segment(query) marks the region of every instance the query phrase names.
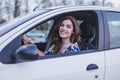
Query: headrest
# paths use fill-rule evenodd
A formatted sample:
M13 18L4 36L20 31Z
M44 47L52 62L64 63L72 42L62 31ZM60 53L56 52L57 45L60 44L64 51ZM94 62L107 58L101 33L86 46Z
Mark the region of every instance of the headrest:
M81 37L84 38L92 38L94 35L94 33L92 25L91 26L90 22L84 21L84 22L80 24L81 33Z
M18 62L22 62L26 61L37 60L39 56L38 54L38 50L36 45L34 44L26 44L28 45L24 45L18 48L15 53L15 61Z

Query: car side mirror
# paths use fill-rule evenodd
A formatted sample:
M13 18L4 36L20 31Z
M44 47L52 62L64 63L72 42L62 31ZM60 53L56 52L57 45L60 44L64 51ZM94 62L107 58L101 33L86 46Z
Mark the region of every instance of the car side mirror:
M20 47L16 50L15 55L14 53L15 61L16 63L30 61L37 60L39 58L37 46L34 44L27 44L25 45L24 45Z

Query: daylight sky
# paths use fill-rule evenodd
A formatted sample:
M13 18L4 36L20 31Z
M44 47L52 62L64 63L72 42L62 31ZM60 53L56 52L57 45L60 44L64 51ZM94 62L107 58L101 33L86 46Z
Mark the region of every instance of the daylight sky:
M105 0L105 3L111 2L112 3L114 7L120 7L120 0ZM85 3L89 3L90 2L94 0L84 0ZM97 0L101 2L104 0Z
M108 2L109 1L114 4L115 7L120 7L120 0L105 0Z

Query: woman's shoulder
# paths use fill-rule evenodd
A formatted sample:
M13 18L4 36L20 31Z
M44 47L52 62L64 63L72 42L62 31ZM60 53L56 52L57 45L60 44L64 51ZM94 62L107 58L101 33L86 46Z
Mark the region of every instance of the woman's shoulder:
M73 44L67 48L67 51L73 52L80 51L79 47L77 42Z
M78 47L79 48L77 41L76 43L74 43L70 46Z
M54 45L52 45L49 49L44 52L46 56L47 55L50 55L53 51Z

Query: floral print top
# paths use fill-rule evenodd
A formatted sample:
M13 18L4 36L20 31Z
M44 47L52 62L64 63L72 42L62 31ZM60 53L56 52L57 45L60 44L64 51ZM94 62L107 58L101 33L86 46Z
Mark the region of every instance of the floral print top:
M75 52L80 51L78 44L79 43L73 43L75 44L71 45L67 48L66 49L64 52L65 53ZM44 55L48 55L52 54L52 50L54 46L50 47L50 49L44 52L46 54Z

